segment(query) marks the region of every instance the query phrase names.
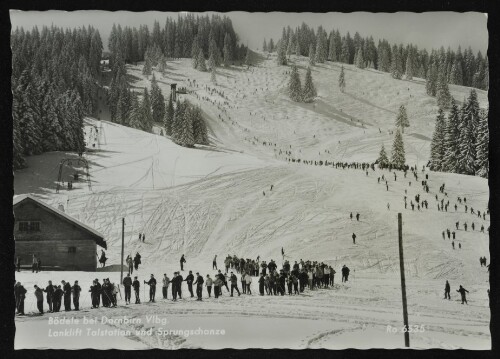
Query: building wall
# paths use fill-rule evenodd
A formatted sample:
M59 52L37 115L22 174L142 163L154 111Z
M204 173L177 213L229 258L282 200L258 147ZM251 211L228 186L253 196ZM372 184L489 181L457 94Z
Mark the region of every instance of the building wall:
M14 232L15 240L15 248L16 256L21 256L21 265L31 265L32 261L32 255L35 254L42 260L42 267L49 266L60 267L69 270L80 270L95 271L97 266L97 259L96 257L97 245L92 235L74 224L59 216L30 201L26 201L17 205L14 210L15 218ZM19 221L40 221L40 231L29 232L19 231ZM69 253L69 247L76 247L75 253Z

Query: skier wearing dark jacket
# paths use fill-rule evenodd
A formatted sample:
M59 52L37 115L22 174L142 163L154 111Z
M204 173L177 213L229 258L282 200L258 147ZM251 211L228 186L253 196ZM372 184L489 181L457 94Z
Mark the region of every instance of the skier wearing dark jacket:
M153 274L151 274L151 277L149 281L148 282L144 281L144 283L149 285L150 287L150 298L149 302L155 302L155 301L156 283L157 285L156 279L155 279Z
M55 290L53 284L52 286L52 281L48 281L48 286L43 290L46 294L46 298L49 309L49 313L53 311L53 302L54 292Z
M230 279L231 283L231 297L233 296L233 292L235 288L238 293L238 296L242 295L241 294L238 288L238 283L236 275L232 272L231 273Z
M264 288L265 278L263 273L261 273L261 278L260 276L258 283L259 281L259 293L262 297L264 294Z
M461 304L464 304L464 301L467 305L468 303L467 304L466 294L464 293L469 293L469 291L464 288L460 285L459 287L461 287L456 291L459 292L461 295L461 300L462 300Z
M185 270L183 268L183 264L187 262L186 261L184 257L184 253L181 257L180 262L181 271Z
M194 297L193 291L193 287L194 275L193 276L192 271L189 271L189 273L185 280L187 282L189 293L190 291L191 297Z
M204 280L202 276L197 272L197 278L194 284L196 284L196 289L197 299L198 301L202 301L202 292Z
M447 279L445 286L445 294L444 299L446 299L450 300L450 286L448 281Z
M71 311L71 286L69 282L62 281L64 296L64 303L65 311Z
M136 299L135 304L140 304L140 283L137 278L137 276L135 276L132 285L134 289Z

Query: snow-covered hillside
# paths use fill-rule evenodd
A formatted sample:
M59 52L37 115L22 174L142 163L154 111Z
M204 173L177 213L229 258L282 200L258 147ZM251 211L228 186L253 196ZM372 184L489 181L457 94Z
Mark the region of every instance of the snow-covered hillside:
M210 84L210 74L193 70L188 59L170 62L165 77L155 73L165 96L169 93L169 84L175 82L193 92L180 97L200 105L209 125L212 146L190 149L178 146L165 137L90 118L86 120L86 139L89 150L84 156L90 164L91 190L82 179L72 189L55 192L59 161L72 154L52 153L27 158L28 168L15 172L15 194L34 193L53 206L63 204L66 212L102 233L107 241L110 264L119 264L121 244L121 218L125 217L125 254L142 253L144 266L139 275L170 273L175 270L182 253L188 258L188 269L210 274L211 260L216 253L221 260L228 254L249 258L274 259L281 263L281 247L290 260L319 260L333 266L340 274L340 267L346 263L354 272L354 280L348 284L291 298L246 297L199 305L183 302L174 305L157 303L133 314L139 317L151 312L166 314L177 324L194 314L204 318L224 313L220 323L232 329L234 347L358 347L363 343L370 347L401 347L402 335L387 334L386 325L400 326L401 315L397 229L397 213L402 212L410 323L427 326L427 332L414 335L417 347L472 348L489 348L488 274L479 264L479 256L488 256L488 234L479 232L480 226L489 227L489 215L483 221L457 202L457 197L466 197L468 206L483 212L486 208L489 194L487 180L478 177L421 171L427 160L437 107L434 99L426 95L424 81L398 81L383 73L346 66L346 93L341 94L336 83L341 65L329 63L314 66L313 78L318 90L318 99L312 104L298 104L290 101L285 92L290 67L278 67L273 59L262 58L256 66L217 69L217 85ZM403 104L407 107L410 125L404 136L407 164L419 166L418 180L397 170L397 181L389 171L346 169L291 163L286 159L371 162L375 161L382 143L390 150L397 108ZM164 347L219 347L217 340L168 338L165 342L145 342L146 345ZM445 280L450 280L453 291L460 283L470 290L468 307L442 300ZM251 335L237 331L236 321L255 320L255 328L272 327L258 334L261 342ZM28 286L38 280L67 278L69 274L53 272L36 277L22 272L16 277ZM150 87L149 81L141 74L141 66L129 66L134 87ZM430 208L412 211L409 202L418 194L429 203ZM456 231L456 250L441 234L447 229L454 230L458 220L461 228ZM450 86L451 94L460 101L468 94L469 88ZM84 273L71 273L86 289L93 278ZM269 338L274 332L295 327L290 337ZM447 212L438 211L436 196L451 203ZM425 194L420 183L427 173L430 192ZM463 222L475 223L476 230L463 231ZM64 168L63 181L70 177L77 169ZM481 106L486 106L487 93L478 91ZM303 79L306 58L297 61ZM146 243L137 241L138 233L146 233ZM349 219L350 212L360 214L360 221ZM358 338L375 337L371 346ZM437 190L444 182L447 196ZM388 190L383 180L377 181L383 174L388 181ZM131 315L127 308L122 307L117 311ZM356 233L356 244L352 244L351 233ZM408 209L404 207L404 196L408 198Z

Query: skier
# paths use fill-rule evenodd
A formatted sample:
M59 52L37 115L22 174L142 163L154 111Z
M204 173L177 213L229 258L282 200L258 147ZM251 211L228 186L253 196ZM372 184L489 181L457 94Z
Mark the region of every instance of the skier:
M213 280L209 277L211 276L207 274L207 277L205 281L205 286L207 287L207 291L210 299L211 296L211 292L213 283Z
M149 292L150 298L149 302L155 302L154 297L155 299L156 285L157 283L155 278L153 274L151 274L151 277L149 281L148 282L144 281L144 284L148 284L150 286L150 290Z
M192 271L189 271L189 273L185 280L187 282L189 293L190 291L191 297L194 297L192 285L193 285L194 278L194 274L193 276Z
M140 304L140 283L137 278L139 277L135 276L132 285L134 289L136 301L135 300L135 304Z
M350 271L348 267L344 265L343 264L342 271L342 282L347 282L348 280L349 273Z
M202 301L202 292L204 280L202 276L197 272L197 277L195 282L193 283L196 284L197 301Z
M74 310L78 311L79 309L79 300L81 289L81 288L79 285L77 279L71 289L71 290L73 294L73 300Z
M32 261L32 273L34 273L36 271L38 274L38 269L37 271L38 265L38 260L35 254L33 254Z
M218 269L217 266L217 256L216 254L213 260L213 269L217 270Z
M244 277L244 283L246 286L246 293L251 295L251 288L252 278L250 274L248 272Z
M167 276L165 272L162 281L162 289L163 299L168 299L168 289L170 281L170 280Z
M64 303L65 311L71 311L71 285L63 280L64 281L61 281L63 287L64 297Z
M53 310L53 303L54 289L55 291L53 284L52 286L52 281L48 281L48 286L44 289L43 290L46 294L47 292L46 297L47 303L49 307L49 312L52 312Z
M145 235L143 232L142 237L142 241L144 244L145 240Z
M23 285L19 282L18 281L14 287L14 291L16 303L17 314L24 315L25 315L24 310L24 305L25 297L27 290L22 286Z
M356 220L359 221L360 215L358 212L356 215Z
M355 241L356 237L355 233L352 234L353 244L355 244Z
M467 305L468 303L467 304L466 294L464 293L469 293L469 291L462 287L462 285L461 284L459 290L457 290L461 295L461 300L462 300L461 304L464 304L464 301Z
M130 276L130 273L128 273L126 277L123 279L122 283L125 289L125 300L126 304L130 304L132 280Z
M445 238L445 231L443 231L442 233L443 241Z
M186 263L186 261L184 257L184 253L181 257L180 262L181 271L184 271L183 266L184 263Z
M101 255L99 261L102 265L102 267L104 267L107 260L107 258L106 258L104 250L101 250Z
M259 295L263 296L264 295L265 283L265 278L264 273L261 273L261 275L258 282L259 282Z
M461 243L459 243L459 249L461 249Z
M131 256L132 255L128 255L126 259L126 263L128 266L128 274L132 274L133 272L134 265L133 264L133 260Z
M232 271L230 276L231 286L231 297L233 297L233 292L235 288L238 293L238 296L242 295L241 294L238 288L237 283L237 278L236 276Z
M43 308L43 290L36 285L34 285L35 291L34 293L37 301L37 307L40 313L42 314L44 313Z
M134 258L134 266L135 270L138 270L139 264L141 264L141 255L137 252Z
M452 246L454 250L455 248L455 243L456 242L452 241Z
M351 211L350 216L351 221L353 219L353 215Z
M446 299L450 300L450 286L448 280L446 280L445 288L445 292L444 299Z

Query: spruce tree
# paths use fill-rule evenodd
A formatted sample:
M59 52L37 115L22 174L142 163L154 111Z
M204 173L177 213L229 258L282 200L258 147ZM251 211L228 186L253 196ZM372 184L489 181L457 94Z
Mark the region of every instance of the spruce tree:
M344 67L342 65L338 81L339 85L339 88L342 93L345 91L346 82L345 81Z
M193 107L193 115L192 119L193 125L193 131L194 143L205 145L209 145L208 132L204 119L201 114L201 111L199 107Z
M165 100L160 88L159 87L155 78L154 73L151 82L151 97L152 115L154 123L160 123L163 121L165 109Z
M440 72L438 78L437 86L436 91L436 95L438 107L443 108L441 109L446 109L450 106L451 96L446 79L446 78L443 72Z
M295 64L292 67L292 69L288 85L288 93L292 101L298 102L302 101L302 90L301 83L297 67Z
M128 122L130 127L137 129L143 129L142 118L142 107L140 103L136 94L134 93L131 98L131 108L129 112Z
M197 60L198 65L197 69L206 73L207 69L202 47L201 49L200 47L198 54L198 62Z
M303 90L302 94L302 98L304 102L312 102L317 95L317 93L315 87L313 83L311 72L311 68L309 66L308 68L305 77Z
M314 66L315 64L315 50L313 45L311 44L309 48L309 62L310 66Z
M398 127L395 132L395 135L392 150L392 159L391 161L393 166L400 169L404 167L405 165L405 152L403 138L401 133Z
M199 63L198 63L200 48L199 43L198 36L195 36L192 46L191 56L192 58L192 65L194 69L198 69Z
M348 44L345 38L342 38L341 56L340 61L347 64L349 63L349 49Z
M335 38L336 37L332 36L330 37L329 48L328 59L333 62L336 62L337 60L337 54Z
M395 45L393 47L391 62L391 69L390 67L391 76L395 79L401 79L402 75L402 63L399 51Z
M438 113L436 120L435 129L432 139L431 144L431 148L430 169L434 171L444 171L446 168L445 162L446 154L445 148L446 138L446 125L444 113L442 108L439 108Z
M301 55L300 50L301 52L300 44L298 40L296 43L295 49L295 53L297 57Z
M153 124L153 117L151 107L151 103L149 95L147 88L144 88L144 92L142 101L141 105L142 123L142 130L146 131L147 132L152 132Z
M211 82L214 84L216 84L216 72L215 67L212 67L211 72Z
M460 156L459 161L461 168L460 174L475 175L476 171L476 131L479 121L479 107L475 90L471 90L470 94L462 109L462 117L460 129Z
M378 157L377 161L379 168L385 168L389 165L389 161L383 142L379 153L379 157Z
M231 43L232 42L230 37L231 37L229 33L226 33L224 38L223 57L224 62L225 66L228 66L232 60L232 56Z
M406 109L404 105L401 105L399 109L398 115L397 115L395 123L396 127L400 128L402 132L403 134L404 132L404 128L409 126L408 115L407 117Z
M431 96L436 96L437 88L437 83L438 75L436 67L434 64L431 64L428 70L426 78L426 93Z
M444 146L445 150L444 171L448 172L459 173L460 169L458 161L460 157L460 150L459 146L460 142L460 135L461 113L454 99L452 97L450 112L448 118L445 139L445 144Z
M413 78L414 73L413 72L413 58L412 51L409 51L407 57L406 61L406 65L405 78L408 80L412 80Z
M152 66L151 61L149 58L149 57L150 56L146 57L142 72L143 75L147 76L151 75L152 70Z
M174 108L172 98L170 95L167 107L165 112L163 124L165 129L165 133L168 137L172 135L172 128L174 117Z
M178 136L176 140L178 144L187 147L194 147L193 122L193 110L185 103L183 105L184 109L181 116L177 120L177 125L179 125Z
M245 61L245 65L247 66L247 70L250 67L251 63L250 49L247 48L246 52Z
M478 127L476 133L477 152L476 163L477 174L482 177L488 178L489 172L489 141L488 118L488 110L481 110L480 115Z
M282 39L279 41L278 48L277 61L278 65L287 65L286 50L286 45L284 39Z
M355 58L355 66L361 69L363 69L365 68L365 64L363 54L363 52L361 47L359 47L356 53Z
M268 47L265 39L264 38L263 47L263 52L268 52Z

